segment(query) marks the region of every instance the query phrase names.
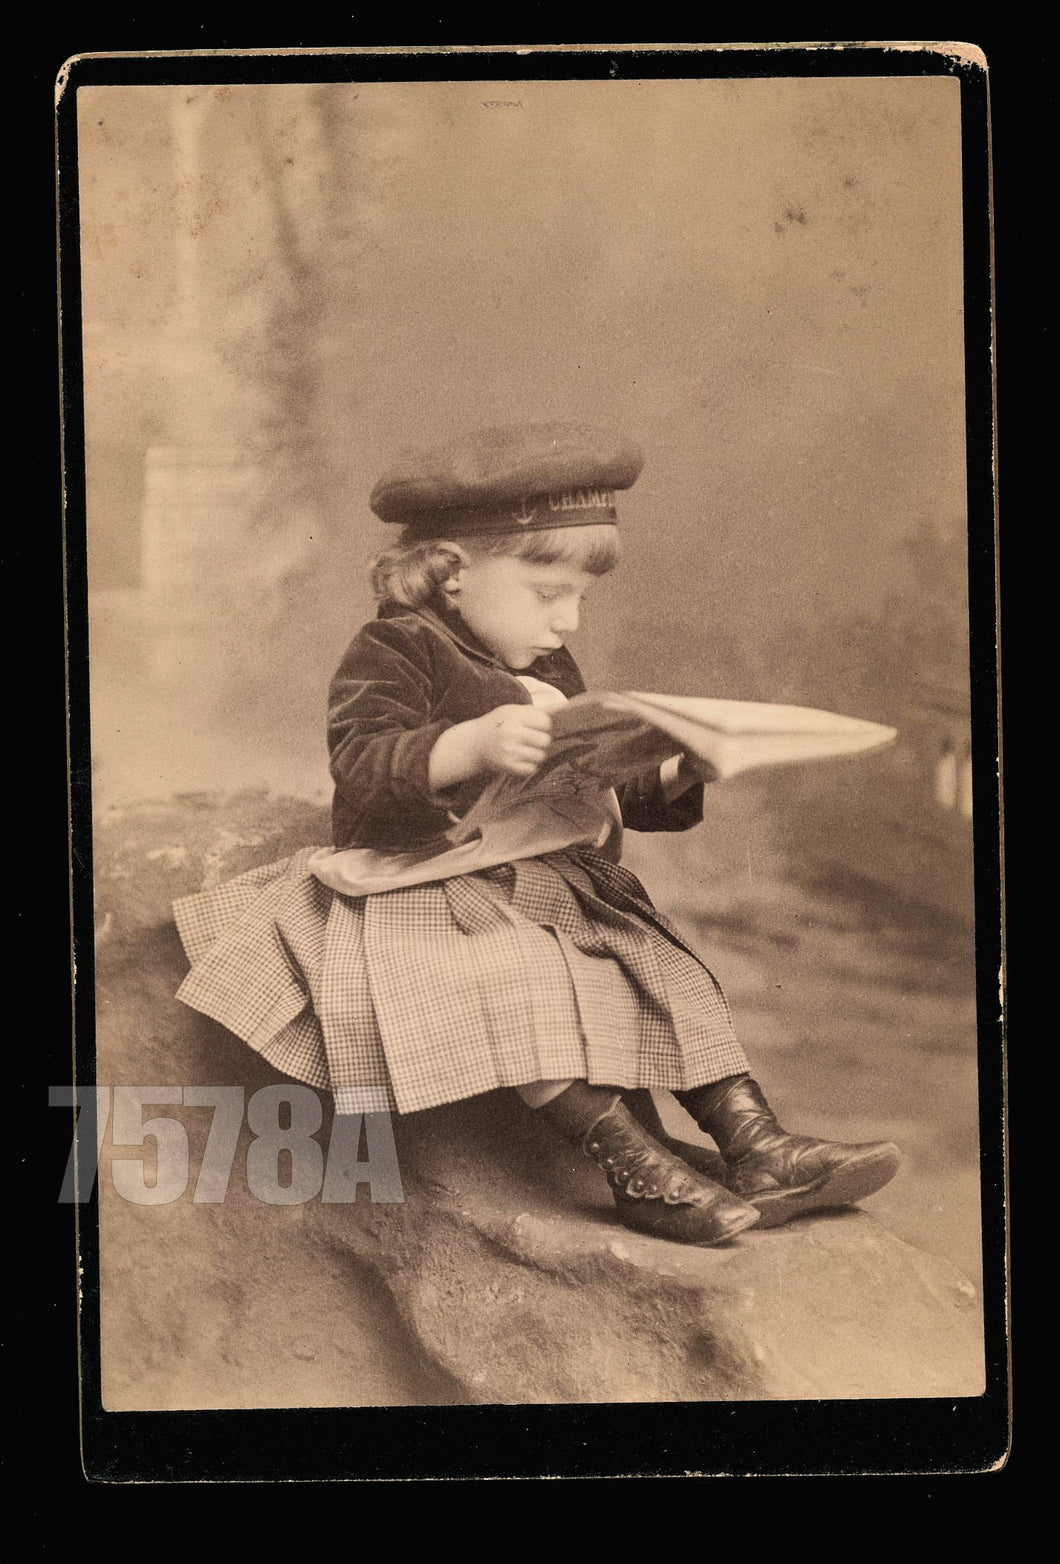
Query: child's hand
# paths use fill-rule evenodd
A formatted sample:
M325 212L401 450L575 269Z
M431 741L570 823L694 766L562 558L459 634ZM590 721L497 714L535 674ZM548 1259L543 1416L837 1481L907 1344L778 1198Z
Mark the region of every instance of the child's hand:
M721 773L716 766L712 764L710 760L686 751L682 755L680 761L680 770L691 782L700 781L708 784L720 780Z
M663 763L660 769L660 779L666 803L672 802L699 782L709 783L718 780L720 774L709 761L685 752L679 757L675 757Z
M430 754L428 771L431 787L439 793L476 776L500 774L529 777L539 768L551 743L551 718L547 712L529 705L517 704L498 707L478 718L457 724L442 733Z
M529 776L538 770L551 744L551 718L547 711L527 705L516 704L499 707L474 720L476 744L485 770L516 776Z

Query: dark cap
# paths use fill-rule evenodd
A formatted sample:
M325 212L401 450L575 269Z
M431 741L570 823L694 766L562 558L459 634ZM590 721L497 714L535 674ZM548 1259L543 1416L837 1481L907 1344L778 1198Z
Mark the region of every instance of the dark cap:
M439 450L407 450L379 480L371 494L370 507L381 520L441 534L501 533L615 522L614 491L630 488L641 471L644 459L637 445L619 434L583 425L537 424L479 430Z

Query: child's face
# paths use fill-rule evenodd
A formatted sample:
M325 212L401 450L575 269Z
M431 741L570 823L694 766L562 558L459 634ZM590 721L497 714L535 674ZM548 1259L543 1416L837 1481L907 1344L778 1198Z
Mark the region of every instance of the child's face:
M483 644L511 668L524 668L563 645L566 637L578 629L581 600L595 577L567 563L539 564L506 555L467 556L467 561L446 584L447 595L467 625Z

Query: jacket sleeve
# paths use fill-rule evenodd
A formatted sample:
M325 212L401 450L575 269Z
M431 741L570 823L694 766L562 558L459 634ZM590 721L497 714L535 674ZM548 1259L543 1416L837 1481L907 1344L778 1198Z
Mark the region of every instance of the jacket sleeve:
M428 778L428 758L440 734L453 724L448 719L432 719L434 678L430 642L392 620L376 620L365 626L351 644L332 682L329 693L328 734L331 773L336 786L336 816L342 816L344 844L354 841L409 847L438 838L452 825L448 802L432 794Z
M616 789L624 826L629 829L642 832L687 830L702 821L704 794L703 783L696 783L671 801L666 802L658 767L637 775Z

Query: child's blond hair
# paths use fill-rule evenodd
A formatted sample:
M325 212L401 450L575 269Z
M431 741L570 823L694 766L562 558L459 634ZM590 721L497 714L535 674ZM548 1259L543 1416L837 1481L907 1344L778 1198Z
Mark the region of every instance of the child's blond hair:
M540 565L566 563L595 577L609 573L618 562L621 547L617 528L611 523L483 535L466 538L438 539L412 527L405 528L396 546L379 554L371 563L370 580L373 592L381 602L398 604L414 609L434 603L443 586L462 562L452 546L456 543L468 555L507 555Z

